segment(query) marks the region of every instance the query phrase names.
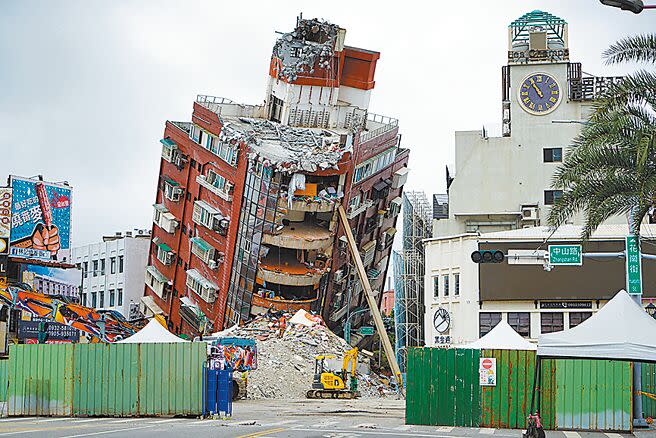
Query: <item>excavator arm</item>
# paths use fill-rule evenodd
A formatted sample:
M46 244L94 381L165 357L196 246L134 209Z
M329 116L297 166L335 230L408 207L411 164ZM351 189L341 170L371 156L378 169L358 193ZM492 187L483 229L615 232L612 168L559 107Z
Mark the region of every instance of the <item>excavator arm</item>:
M343 206L339 204L338 211L340 221L344 229L352 259L356 267L356 271L364 290L365 296L375 323L376 328L381 340L384 351L397 382L400 394L403 394L403 380L397 360L386 330L370 284L358 249L354 238Z
M357 364L358 350L357 346L344 354L342 369L342 373L345 377L348 372L351 376L355 376ZM350 365L350 370L348 369Z

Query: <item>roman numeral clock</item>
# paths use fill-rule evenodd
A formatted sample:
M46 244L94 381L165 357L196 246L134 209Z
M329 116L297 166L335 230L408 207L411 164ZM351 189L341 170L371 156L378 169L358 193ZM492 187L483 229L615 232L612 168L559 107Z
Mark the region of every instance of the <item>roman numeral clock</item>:
M539 72L530 74L522 81L518 91L518 101L521 107L527 112L534 115L542 115L550 113L555 110L561 101L561 90L559 85L555 78L548 74Z

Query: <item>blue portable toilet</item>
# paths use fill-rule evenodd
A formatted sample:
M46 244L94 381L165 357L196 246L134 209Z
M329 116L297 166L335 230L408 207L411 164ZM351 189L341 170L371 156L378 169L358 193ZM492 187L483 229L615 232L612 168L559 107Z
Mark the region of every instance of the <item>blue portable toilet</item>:
M232 370L228 369L221 370L208 368L206 368L205 389L205 415L209 415L232 416Z

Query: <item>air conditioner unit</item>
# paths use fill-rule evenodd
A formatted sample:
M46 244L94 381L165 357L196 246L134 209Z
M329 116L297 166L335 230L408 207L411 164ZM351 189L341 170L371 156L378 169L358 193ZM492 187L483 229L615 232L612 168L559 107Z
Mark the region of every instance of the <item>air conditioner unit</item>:
M208 265L209 268L212 269L216 269L217 267L217 262L214 260L209 260Z
M333 279L335 283L339 283L343 282L344 278L344 272L342 269L335 271Z
M531 206L529 207L522 207L522 221L533 221L538 220L538 208L535 206Z

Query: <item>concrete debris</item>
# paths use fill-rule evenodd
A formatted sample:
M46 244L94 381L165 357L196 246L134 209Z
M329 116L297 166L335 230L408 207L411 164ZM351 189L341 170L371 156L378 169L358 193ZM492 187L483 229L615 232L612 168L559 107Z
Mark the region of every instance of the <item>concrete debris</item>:
M314 372L315 356L321 354L335 354L337 357L331 365L334 370L340 370L344 352L352 348L346 341L333 333L322 323L311 326L293 323L292 314L270 312L256 318L246 325L231 332L231 336L244 337L253 337L257 338L258 354L258 368L248 374L248 399L304 399L307 391L311 388ZM371 372L367 373L358 373L358 388L363 398L377 398L396 395L389 383L388 379ZM283 316L288 322L282 339L278 337L278 322ZM361 365L358 369L367 368Z
M317 67L326 70L331 69L338 26L318 19L299 19L294 31L282 35L276 42L273 49L273 56L280 60L280 67L277 72L278 77L290 81L297 80L299 73L307 72L312 75Z

